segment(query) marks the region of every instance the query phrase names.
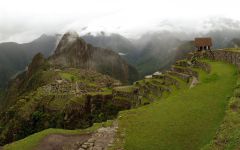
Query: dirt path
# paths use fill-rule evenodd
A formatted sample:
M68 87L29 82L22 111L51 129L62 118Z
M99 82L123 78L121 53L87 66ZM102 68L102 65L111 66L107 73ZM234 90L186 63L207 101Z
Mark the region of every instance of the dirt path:
M88 138L88 141L82 144L80 148L77 150L105 150L109 147L111 147L114 141L115 134L118 128L118 124L117 121L114 121L113 125L110 127L103 127L99 129L98 130L96 133L95 132L89 140Z
M56 134L52 134L44 138L40 143L35 150L105 150L110 146L113 144L115 134L118 128L118 124L116 120L112 126L99 128L95 133L90 134L74 135Z

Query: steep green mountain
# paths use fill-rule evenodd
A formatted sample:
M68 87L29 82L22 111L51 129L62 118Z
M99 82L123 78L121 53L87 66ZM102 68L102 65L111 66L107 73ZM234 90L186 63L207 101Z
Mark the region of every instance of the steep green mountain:
M1 43L0 46L0 88L4 88L7 84L9 79L19 72L24 70L29 63L30 63L33 56L39 52L43 53L45 57L50 55L53 51L56 45L57 40L57 36L52 36L42 35L42 36L35 40L29 43L20 44L11 42L5 43Z
M33 59L31 64L28 67L27 71L20 74L13 80L11 82L4 100L4 104L1 109L0 122L0 145L24 138L29 135L47 128L63 128L67 129L84 128L91 126L95 122L100 122L110 118L116 115L118 111L125 108L118 103L114 104L111 100L111 91L113 86L120 85L120 82L110 77L91 70L78 69L74 68L66 68L56 69L48 60L44 59L43 54L37 54Z
M57 48L56 49L54 54L49 58L49 62L57 67L70 67L94 70L103 74L106 74L111 76L123 82L123 83L127 83L135 81L138 79L138 73L136 69L130 65L124 60L115 52L109 49L99 48L86 43L83 39L78 36L77 33L67 33L65 34L64 34Z

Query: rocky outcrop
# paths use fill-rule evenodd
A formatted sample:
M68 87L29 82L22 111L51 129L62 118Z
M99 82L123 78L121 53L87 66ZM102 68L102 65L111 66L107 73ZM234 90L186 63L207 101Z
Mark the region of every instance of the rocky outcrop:
M94 70L103 74L106 74L111 76L123 82L123 83L127 83L132 82L138 79L138 73L135 68L126 63L117 53L111 50L95 47L91 46L93 45L88 44L75 33L68 33L64 34L55 51L54 55L49 58L49 62L57 68L70 67L86 69Z

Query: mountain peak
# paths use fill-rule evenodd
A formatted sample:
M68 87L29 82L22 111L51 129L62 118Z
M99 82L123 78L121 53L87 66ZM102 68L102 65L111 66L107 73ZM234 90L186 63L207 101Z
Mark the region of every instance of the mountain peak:
M77 42L79 45L86 45L86 42L82 39L79 37L78 33L73 31L68 31L70 32L66 32L62 37L55 51L55 54L60 54L60 53L68 51L72 49L73 45L76 45Z
M72 39L75 39L79 37L78 33L75 31L70 31L66 32L63 36L63 37L67 38L71 38L69 39L70 41L72 37Z
M49 60L51 64L55 65L54 66L62 68L69 67L85 69L94 70L103 74L106 74L111 76L123 82L124 83L131 82L137 78L138 74L136 70L136 69L129 65L115 52L109 49L106 49L92 46L91 44L88 44L81 38L75 33L71 34L73 33L66 32L62 37L53 56L51 56Z
M42 55L44 54L38 53L33 57L31 64L29 64L28 69L28 74L30 75L34 74L32 73L35 72L38 68L44 64L45 60L44 56Z

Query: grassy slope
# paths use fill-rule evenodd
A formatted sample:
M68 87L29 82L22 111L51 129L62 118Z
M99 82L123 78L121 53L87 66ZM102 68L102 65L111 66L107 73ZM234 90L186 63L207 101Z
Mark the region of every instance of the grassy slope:
M148 150L155 149L175 149L179 150L184 149L199 149L206 144L212 139L224 116L225 109L229 98L231 96L237 77L237 72L234 66L218 62L211 62L212 67L212 71L210 75L200 72L201 83L192 89L185 88L175 92L167 98L144 107L128 111L122 112L119 120L120 130L126 129L125 142L125 149L133 150L148 149Z
M234 96L230 99L230 101L226 110L226 114L222 123L216 134L215 138L208 144L204 147L203 146L202 150L233 150L240 149L240 139L239 141L240 133L240 88L240 78L238 78L238 80L236 88L234 92Z
M47 136L51 134L81 134L93 132L97 130L99 128L103 126L108 126L112 125L112 121L106 121L108 122L100 123L96 123L91 127L86 129L80 130L73 130L55 129L47 129L43 131L39 132L27 137L27 138L20 140L4 146L4 150L33 150L42 139Z

